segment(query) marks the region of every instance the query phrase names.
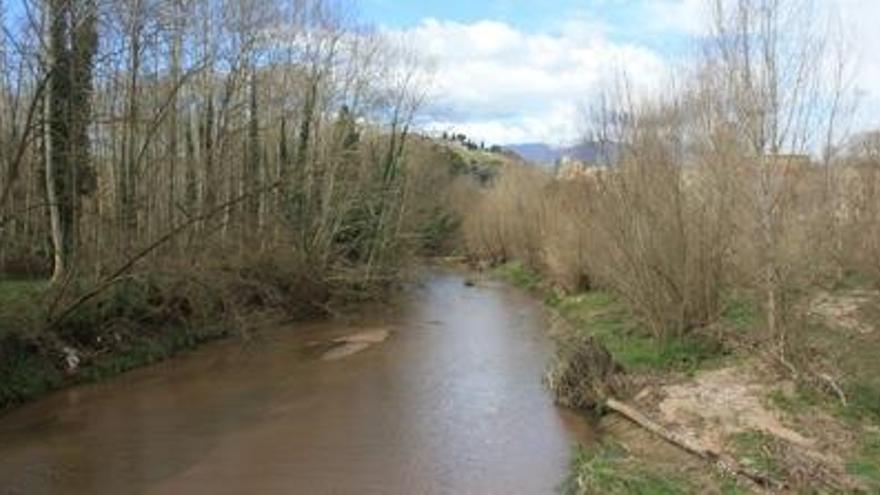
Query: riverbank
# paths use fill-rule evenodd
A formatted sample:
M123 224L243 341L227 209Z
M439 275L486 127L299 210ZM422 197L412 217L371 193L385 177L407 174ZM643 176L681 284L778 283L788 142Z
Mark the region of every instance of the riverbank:
M570 295L557 292L518 263L496 268L495 275L532 291L557 315L556 333L561 346L569 345L573 335L594 337L620 365L626 386L615 389L628 404L674 435L730 458L745 470L767 481L768 486L758 486L750 479L732 476L618 415L605 414L599 424L604 441L602 446L577 452L565 490L570 493L628 494L633 493L745 493L767 491L842 493L878 493L880 485L880 366L873 357L880 348L880 294L854 285L816 296L805 318L807 346L832 350L831 355L815 353L816 359L828 359L828 367L842 370L838 393L794 379L778 364L764 357L756 343L759 327L758 312L746 298L728 303L723 318L697 340L684 338L665 345L656 343L629 309L611 294L597 291Z
M367 299L368 291L348 291L347 299L333 293L344 290L277 258L268 257L250 264L204 269L189 267L157 267L124 276L106 284L95 282L52 287L45 281L0 281L0 411L34 400L53 390L104 379L193 350L208 342L234 336L247 340L257 329L281 322L307 320L326 316L333 306L343 306L356 297Z
M54 390L96 381L164 360L198 347L204 343L232 336L240 329L234 321L226 320L226 314L219 310L216 318L195 318L191 315L164 313L161 302L141 300L133 292L141 292L131 284L115 290L79 311L61 325L51 329L46 318L47 308L51 305L54 294L44 282L0 283L2 316L0 320L0 412L39 398Z

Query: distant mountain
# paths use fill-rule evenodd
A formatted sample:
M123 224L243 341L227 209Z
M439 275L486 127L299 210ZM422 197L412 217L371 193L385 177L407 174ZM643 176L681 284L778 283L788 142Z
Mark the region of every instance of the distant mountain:
M589 163L594 163L598 162L601 156L601 145L596 142L585 142L572 146L566 147L554 146L544 143L527 143L510 145L506 146L506 149L513 151L527 161L539 164L551 166L561 159L565 157Z
M584 142L568 148L564 149L564 156L583 162L588 163L595 164L601 161L603 157L603 153L602 144L592 141L590 142Z
M557 160L563 156L560 148L550 146L544 143L524 143L522 144L515 144L506 146L506 149L513 151L527 161L540 164L554 164Z

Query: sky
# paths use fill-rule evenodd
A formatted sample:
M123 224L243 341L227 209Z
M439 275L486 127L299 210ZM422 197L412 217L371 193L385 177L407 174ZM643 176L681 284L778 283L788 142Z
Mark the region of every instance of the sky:
M692 39L705 31L707 0L360 0L362 15L381 30L403 37L431 68L431 86L422 117L427 130L463 132L475 140L495 144L542 142L560 145L573 143L584 133L584 109L614 74L624 70L638 93L657 92L694 49ZM822 8L828 8L840 19L852 50L847 59L853 67L852 90L859 95L862 111L852 125L862 128L880 125L873 115L880 115L880 57L875 53L880 44L880 0L817 0Z

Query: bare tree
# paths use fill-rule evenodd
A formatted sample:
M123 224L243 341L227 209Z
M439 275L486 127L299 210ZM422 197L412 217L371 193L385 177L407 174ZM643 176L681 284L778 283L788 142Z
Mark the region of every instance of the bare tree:
M707 59L712 73L718 114L716 121L732 130L732 138L741 146L743 162L751 169L756 244L752 247L759 260L767 328L782 352L789 344L786 322L787 308L790 303L785 287L792 272L791 258L785 251L786 229L792 225L788 215L799 168L833 125L833 116L818 110L821 104L827 43L815 21L815 4L810 0L716 0L714 4L715 27L712 40L707 47Z
M15 227L16 246L28 246L35 259L46 259L42 252L54 253L55 278L99 278L160 239L164 240L137 263L183 262L194 266L220 259L286 256L311 279L336 284L348 280L364 290L393 274L406 243L401 220L406 193L406 150L413 116L422 98L417 66L412 58L398 59L398 44L359 24L343 6L324 0L271 1L211 0L128 0L117 2L86 0L32 0L18 29L8 29L4 40L15 46L18 82L0 84L0 111L4 115L1 144L6 158L1 167L0 208L3 226ZM25 249L4 244L0 258L13 257Z

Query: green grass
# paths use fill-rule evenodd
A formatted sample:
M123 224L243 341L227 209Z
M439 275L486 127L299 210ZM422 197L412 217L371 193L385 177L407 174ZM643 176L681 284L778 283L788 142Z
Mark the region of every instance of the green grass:
M181 327L166 329L151 336L146 336L136 340L123 349L91 363L88 367L83 369L80 380L85 382L98 380L148 365L166 360L184 352L196 349L201 344L232 335L232 328L227 325L204 326L197 331Z
M843 291L857 289L871 288L876 282L870 275L862 273L850 272L845 274L843 278L837 281L833 289L835 291Z
M14 304L19 303L40 295L48 286L48 282L40 280L0 280L0 307L9 304Z
M845 386L847 396L849 400L848 407L843 409L843 414L854 419L866 420L876 425L880 425L880 389L874 381L869 381L853 380Z
M847 469L850 474L857 477L865 483L869 488L871 493L880 493L880 433L874 432L863 438L859 454L847 463Z
M517 261L505 264L498 267L494 270L494 274L509 283L518 287L531 291L536 290L540 287L541 279L539 275L528 268L522 263Z
M54 365L51 357L39 351L39 342L25 336L32 336L45 316L45 304L42 297L48 287L47 281L21 280L0 280L0 410L7 406L39 395L58 387L63 382L63 376Z
M752 493L752 492L740 486L735 478L731 475L716 474L716 479L718 479L719 489L720 493L724 495L746 495Z
M62 384L64 379L63 375L50 358L42 353L15 335L10 334L0 339L0 411L9 406L20 403L45 393L58 387Z
M595 494L620 495L669 495L697 493L700 492L678 473L655 472L645 467L632 458L618 445L608 444L588 449L578 449L573 462L570 476L563 485L561 491L568 495Z
M578 328L597 338L611 353L617 362L630 371L670 371L693 372L719 357L720 349L716 343L693 336L688 336L666 342L659 342L644 328L625 305L608 293L600 292L593 292L558 299L554 305L563 317L570 321Z
M814 396L810 394L806 394L796 390L794 394L785 394L782 390L772 390L768 397L770 405L778 409L791 415L796 415L805 409L816 405L814 401L812 400Z
M856 387L846 387L847 405L843 405L837 397L806 386L799 386L795 393L790 395L777 390L770 394L769 401L771 405L795 418L802 414L808 409L818 409L839 419L850 428L860 428L864 425L880 425L880 418L877 411L877 391L872 389L861 390Z
M738 331L745 331L753 329L760 325L760 313L757 307L752 303L745 299L733 299L728 302L725 310L721 316L722 323L731 328Z
M723 350L717 341L694 334L661 342L654 338L622 301L610 293L601 290L569 296L551 293L545 297L545 304L558 310L562 316L583 331L597 338L614 357L616 361L630 371L674 371L691 373L717 362L723 357ZM493 271L496 276L515 286L531 291L538 291L542 286L541 276L516 260L498 267ZM731 324L745 328L751 326L758 316L751 304L737 302L731 305L726 317L730 320Z
M734 435L732 439L733 451L736 456L744 466L749 467L761 473L777 478L784 478L782 470L773 454L774 448L780 440L777 439L771 435L757 431L750 431Z
M40 316L42 307L41 297L47 288L47 281L10 281L0 280L0 337L27 326Z

